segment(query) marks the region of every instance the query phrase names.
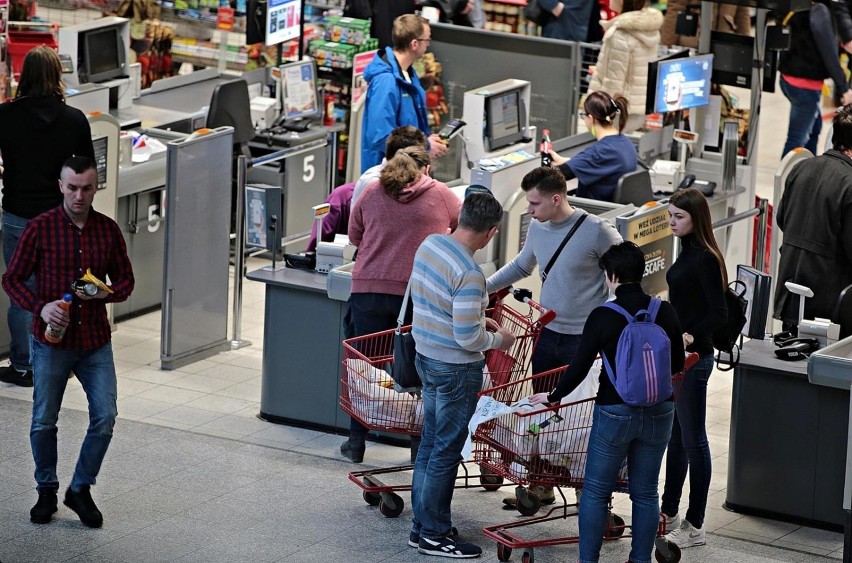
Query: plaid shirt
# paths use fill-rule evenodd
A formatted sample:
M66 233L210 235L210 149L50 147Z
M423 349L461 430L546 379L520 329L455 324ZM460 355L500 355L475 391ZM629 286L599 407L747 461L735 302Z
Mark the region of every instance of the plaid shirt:
M12 300L22 308L33 313L33 336L43 343L46 324L39 315L47 303L63 298L64 293L72 293L70 284L85 274L88 267L99 280L106 281L108 275L113 292L105 299L80 300L75 296L70 312L71 320L64 338L60 343L52 345L62 349L86 351L100 347L110 342L112 335L104 303L124 301L129 297L135 282L122 233L116 222L92 209L82 230L73 224L61 205L40 215L29 222L21 237L6 273L2 276L2 286ZM35 294L24 284L33 273L35 277Z

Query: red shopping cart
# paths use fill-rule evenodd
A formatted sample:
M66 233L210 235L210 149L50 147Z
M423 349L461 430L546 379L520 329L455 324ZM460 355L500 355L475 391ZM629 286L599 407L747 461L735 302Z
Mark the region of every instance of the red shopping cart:
M564 503L551 509L545 515L484 528L484 534L498 542L498 560L508 561L513 550L522 549L522 562L534 563L534 548L578 543L579 536L527 539L518 533L518 529L556 520L578 516L578 503L569 504L561 488L566 487L582 488L594 405L594 397L569 404L556 405L528 412L506 414L480 425L474 436L474 460L483 470L520 485L533 484L556 487ZM532 380L540 382L541 388L554 388L566 366L492 389L483 390L482 395L496 396L502 394L518 397L529 395L532 390ZM674 563L680 560L680 549L664 538L666 532L664 519L661 518L656 545L656 561ZM621 517L612 513L607 522L606 539L629 537L629 528ZM518 498L518 510L528 516L537 513L541 503L534 493L527 492ZM615 492L627 492L627 463L620 470ZM686 358L684 372L697 362L698 354L691 353ZM676 395L679 390L682 373L672 376Z
M340 407L369 429L384 432L413 435L420 434L422 427L422 402L418 393L400 393L395 391L389 374L393 358L393 343L394 329L345 340L340 399ZM528 374L532 354L542 328L555 318L555 314L529 298L529 293L522 290L511 290L516 299L527 305L523 312L500 300L489 312L489 316L517 337L510 351L489 350L485 355L487 369L485 387L496 387L499 401L516 401L510 394L516 390L504 384L525 378ZM385 517L397 517L402 511L405 504L397 492L410 490L410 474L395 484L385 483L382 479L396 474L411 472L413 465L351 472L348 477L362 489L364 501L378 508ZM487 471L471 473L469 467L463 464L462 471L457 480L457 488L481 486L488 490L498 490L504 479ZM407 332L411 326L401 329Z

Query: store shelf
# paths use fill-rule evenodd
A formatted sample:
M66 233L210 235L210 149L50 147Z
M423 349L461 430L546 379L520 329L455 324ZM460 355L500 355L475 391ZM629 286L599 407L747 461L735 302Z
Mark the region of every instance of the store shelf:
M219 63L219 59L205 58L175 53L173 51L172 56L172 61L176 63L188 63L197 66L214 67L218 67ZM230 70L242 72L246 64L233 61L228 61L226 64L226 68Z

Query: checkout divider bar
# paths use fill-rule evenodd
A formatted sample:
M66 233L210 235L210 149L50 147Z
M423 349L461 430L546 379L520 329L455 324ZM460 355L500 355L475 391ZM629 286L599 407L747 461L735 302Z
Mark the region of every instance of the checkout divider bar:
M238 194L236 198L234 288L232 308L233 328L232 337L230 341L230 348L234 350L251 345L251 341L241 339L241 320L243 289L243 280L245 273L245 192L249 167L273 163L283 159L309 152L317 148L328 144L328 139L321 139L291 148L288 148L250 159L244 155L239 155L237 159L237 171L236 175Z
M756 248L752 255L752 267L760 271L765 271L763 262L766 250L766 237L768 226L769 215L768 210L768 200L764 198L759 198L757 206L741 213L730 216L713 223L712 227L714 231L722 229L740 221L756 216L760 217L757 227L757 235Z

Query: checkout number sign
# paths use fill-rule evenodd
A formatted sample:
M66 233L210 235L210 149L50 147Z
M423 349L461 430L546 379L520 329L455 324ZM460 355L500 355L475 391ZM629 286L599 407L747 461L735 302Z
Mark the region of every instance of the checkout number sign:
M292 205L300 213L318 203L328 194L328 180L327 176L328 146L320 146L312 150L286 158L284 164L285 184L287 188L284 193L285 203L285 209ZM317 194L326 194L321 197L317 200Z
M147 229L149 233L155 233L160 229L161 223L165 218L166 198L166 190L160 190L160 191L152 193L147 206Z
M662 295L667 293L668 287L666 280L666 273L672 262L673 244L673 236L669 225L668 210L666 206L656 206L648 210L625 218L617 218L618 229L624 240L633 242L639 246L645 256L645 271L641 286L649 295Z

